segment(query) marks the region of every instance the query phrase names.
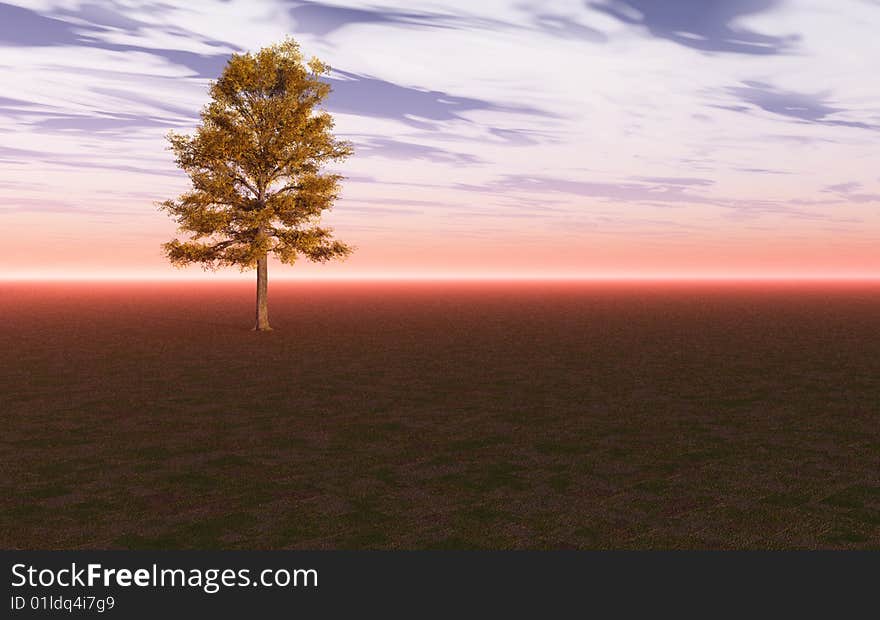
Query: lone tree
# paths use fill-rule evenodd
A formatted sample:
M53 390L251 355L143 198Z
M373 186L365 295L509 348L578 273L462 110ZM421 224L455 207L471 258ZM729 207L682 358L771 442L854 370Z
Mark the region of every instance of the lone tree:
M319 107L332 88L320 79L330 68L315 58L305 63L297 43L290 38L254 53L233 54L220 77L210 87L211 102L201 111L201 121L193 135L169 134L170 148L176 154L176 163L190 177L193 188L176 199L159 203L178 223L180 232L189 234L190 240L173 240L163 245L166 255L176 267L198 262L208 270L231 265L257 270L256 331L270 331L267 300L267 265L269 252L285 263L292 264L301 256L320 263L349 255L353 248L332 238L332 229L317 226L322 212L331 208L339 192L340 175L321 172L324 163L342 160L352 154L351 144L334 138L332 116Z

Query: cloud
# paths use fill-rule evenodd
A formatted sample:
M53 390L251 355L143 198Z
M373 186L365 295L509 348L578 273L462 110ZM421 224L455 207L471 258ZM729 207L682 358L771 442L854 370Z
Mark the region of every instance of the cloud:
M596 43L603 43L607 41L607 36L599 30L589 27L570 17L537 11L532 17L535 27L543 33L560 38L588 41Z
M69 131L91 133L108 133L123 132L134 129L145 128L169 128L179 124L167 119L150 117L138 114L122 113L103 113L90 115L64 114L59 115L49 113L46 118L30 123L39 128L55 131Z
M863 184L856 182L847 182L843 183L835 184L827 186L823 191L842 194L847 194L852 192L861 188Z
M189 126L197 116L197 111L187 111L150 96L113 88L91 87L88 92L104 96L103 100L73 112L60 100L56 106L41 105L8 99L0 102L0 120L4 117L12 119L19 132L26 127L34 128L41 133L76 132L89 134L118 133L140 129L163 128L168 129Z
M688 191L688 185L711 185L712 181L697 179L681 179L665 180L657 179L640 182L626 182L618 183L583 181L536 175L505 175L486 185L476 185L458 184L457 189L492 193L525 192L541 194L552 193L559 193L582 197L596 198L619 202L690 203L715 204L711 199Z
M22 163L30 160L43 154L41 152L29 149L24 149L4 146L0 145L0 162L15 163Z
M587 3L594 9L611 16L625 23L644 27L655 37L671 41L690 48L712 52L763 55L779 54L788 50L797 37L769 35L738 27L736 22L739 18L764 12L777 7L781 0L605 0Z
M449 21L449 16L435 13L400 11L377 8L357 8L332 5L316 2L299 2L289 11L296 24L296 31L321 36L331 34L347 26L355 24L365 24L396 25L438 27Z
M862 122L836 119L831 117L848 111L831 105L829 101L830 93L804 93L780 89L761 81L744 81L741 86L727 88L726 92L734 96L743 102L770 113L804 122L835 126L877 130L877 126ZM753 108L731 107L735 111L747 111Z
M844 218L833 214L793 208L794 201L751 200L696 194L690 191L691 186L704 187L713 184L709 179L676 178L666 179L667 182L624 183L592 182L544 176L520 175L506 175L484 185L459 184L456 188L465 191L501 194L508 192L519 192L539 194L558 193L580 197L601 199L611 202L638 203L648 206L667 207L671 204L697 204L717 207L729 210L725 217L729 219L748 219L768 215L778 215L808 221L846 222L850 223L859 221L852 218Z
M75 9L64 7L56 8L51 14L63 18L72 18L80 22L85 22L98 26L115 29L134 31L151 25L146 22L130 17L108 6L108 1L103 4L86 2Z
M223 70L230 57L230 53L204 54L181 50L106 43L96 46L105 49L115 51L132 51L148 53L163 59L170 63L187 68L191 71L193 77L204 79L216 79Z
M19 213L65 213L97 215L107 215L121 212L117 211L85 207L72 201L42 197L34 198L23 196L13 195L9 196L0 196L0 214Z
M356 141L356 152L361 155L368 156L377 156L400 160L425 160L440 163L469 164L477 164L481 162L480 158L470 154L445 150L438 147L381 137L371 137L364 141Z
M344 210L347 213L365 214L372 215L378 213L392 215L421 215L423 211L413 209L399 208L388 208L372 206L364 207L353 206L348 202L365 202L361 200L356 200L352 201L345 201Z
M310 1L300 1L288 10L295 23L295 32L321 36L332 35L349 26L356 25L370 25L412 28L424 28L466 30L509 31L534 30L553 37L598 42L604 42L608 39L603 33L570 17L549 12L541 5L534 7L519 4L518 9L527 13L528 24L520 24L508 21L462 13L435 12L403 10L372 6L366 7L349 7Z
M448 132L439 132L435 130L409 133L407 137L413 137L425 140L441 140L445 142L456 142L486 145L490 144L502 146L519 147L558 143L559 139L544 131L516 128L481 125L470 128L475 131L454 133Z
M689 177L634 177L637 180L655 184L677 186L701 186L705 187L714 185L714 181L708 179Z
M788 171L765 168L755 167L739 167L734 169L737 171L756 174L783 175L789 175L794 173Z
M104 38L121 29L131 34L139 34L144 22L127 18L123 15L105 7L85 5L77 11L61 10L51 17L32 10L0 2L0 22L4 26L0 31L0 43L21 47L40 47L77 46L116 51L133 51L149 53L159 57L170 63L188 68L196 78L215 78L222 70L229 57L229 53L202 54L190 51L155 46L114 43ZM234 46L200 38L194 34L171 27L158 30L193 39L200 39L203 44L213 47L223 45L237 50ZM66 19L75 19L72 23Z
M122 163L112 160L90 159L81 154L75 154L0 146L0 163L23 165L32 165L36 163L52 166L59 166L92 170L107 170L137 174L179 177L184 174L175 168L152 168L145 166L136 166Z
M91 92L109 97L122 102L161 111L174 116L178 120L184 122L193 122L199 117L199 111L194 108L187 108L170 103L158 96L147 94L132 90L126 90L118 88L110 88L97 86L90 88Z
M0 43L10 44L23 47L36 46L69 45L76 45L84 43L95 29L88 26L76 26L67 22L42 15L35 11L4 3L0 3L0 23L4 24L0 32Z
M880 202L880 193L860 192L863 187L862 183L856 182L845 182L826 186L822 191L825 193L830 193L835 195L842 201L852 203L871 203Z
M402 86L382 79L336 70L329 79L333 92L327 104L331 111L395 120L422 129L434 128L430 121L442 122L447 121L466 120L463 114L473 111L489 111L542 116L553 116L548 113L529 106L497 104L483 99L457 96L445 92Z
M487 130L491 135L502 140L505 144L513 146L528 146L537 144L542 140L538 139L541 135L537 132L527 130L491 127Z
M157 40L168 41L170 34L180 40L196 40L207 49L221 47L231 50L240 50L235 44L218 41L170 26L146 23L107 7L87 3L75 10L69 9L58 10L51 16L17 6L0 3L0 21L7 25L0 33L0 41L15 46L85 47L117 52L139 52L152 55L170 64L188 69L192 77L203 79L216 78L222 71L229 58L229 52L203 53L157 45ZM336 70L330 80L335 92L330 103L331 109L360 115L394 119L413 126L428 127L427 121L444 121L462 119L461 113L475 110L540 115L547 114L530 106L497 104L483 99L456 96L443 92L402 86L373 77ZM349 23L399 23L408 25L446 20L464 22L468 18L435 14L340 7L305 1L292 8L295 19L309 21L318 34L330 32ZM127 35L121 39L115 36L119 29Z

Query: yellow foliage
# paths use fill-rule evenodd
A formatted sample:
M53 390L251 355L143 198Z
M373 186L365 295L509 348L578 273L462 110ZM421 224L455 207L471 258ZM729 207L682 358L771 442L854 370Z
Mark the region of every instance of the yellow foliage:
M178 166L189 176L193 189L158 206L178 222L180 232L191 236L187 241L174 240L162 246L173 265L201 263L208 269L235 264L243 269L252 268L269 252L284 262L292 263L300 256L319 262L347 256L353 248L332 238L331 229L317 227L321 213L331 208L339 193L341 176L321 171L327 162L344 160L352 154L351 144L334 138L332 116L320 106L332 89L321 79L331 68L314 57L305 63L297 43L291 38L254 53L233 54L220 77L210 87L211 102L201 111L201 121L193 135L170 133L168 138Z

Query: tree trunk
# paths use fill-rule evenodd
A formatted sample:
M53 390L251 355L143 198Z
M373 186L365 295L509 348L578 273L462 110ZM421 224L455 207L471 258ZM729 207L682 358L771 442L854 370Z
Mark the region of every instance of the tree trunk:
M257 262L257 284L256 307L256 318L255 331L272 331L268 319L267 286L268 282L267 277L268 258L266 253Z

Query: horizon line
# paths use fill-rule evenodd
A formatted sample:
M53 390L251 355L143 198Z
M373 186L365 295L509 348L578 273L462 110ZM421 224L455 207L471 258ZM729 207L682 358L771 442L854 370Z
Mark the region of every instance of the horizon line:
M284 274L269 278L275 282L516 282L745 282L880 282L880 273L763 273L743 272L721 273L698 273L676 272L640 273L627 272L613 273L515 273L493 272L478 273L432 272L421 273L399 272L369 272L358 274ZM241 282L251 282L255 277L250 273L236 274L174 275L145 272L113 273L55 273L37 272L0 274L0 282Z

